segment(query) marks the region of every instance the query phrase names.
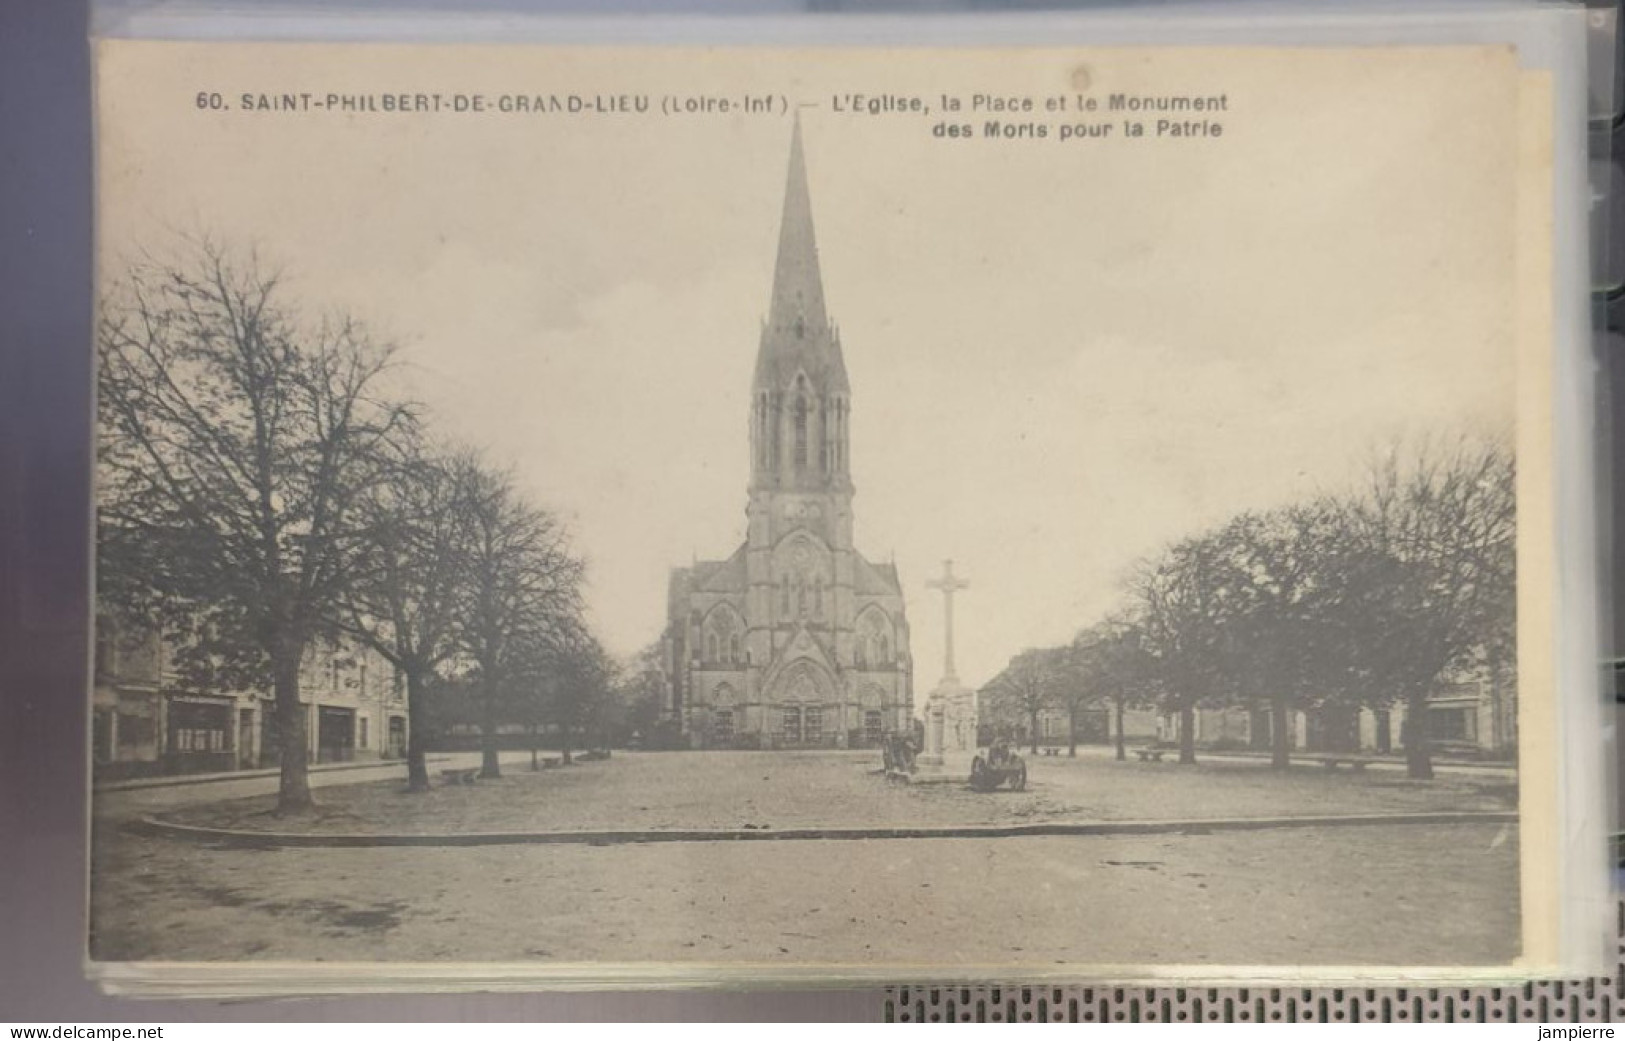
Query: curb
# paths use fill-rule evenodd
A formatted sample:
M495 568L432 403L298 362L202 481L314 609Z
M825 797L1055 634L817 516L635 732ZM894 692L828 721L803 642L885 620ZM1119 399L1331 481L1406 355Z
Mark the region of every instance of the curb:
M522 832L485 832L454 834L388 834L260 832L179 824L148 815L130 823L134 830L158 837L223 844L235 848L469 847L499 845L550 845L554 844L605 845L682 842L852 840L893 839L1033 837L1038 836L1195 835L1224 831L1244 831L1286 828L1517 823L1517 811L1483 811L1373 815L1126 821L920 827L823 827L787 829L727 829Z
M92 785L92 793L113 792L247 780L278 776L279 772L276 768L258 769L200 774L175 774L146 778L137 778ZM306 773L313 775L354 770L384 768L395 766L405 769L405 759L380 759L371 761L310 765ZM430 763L447 761L447 756L432 756L425 760Z

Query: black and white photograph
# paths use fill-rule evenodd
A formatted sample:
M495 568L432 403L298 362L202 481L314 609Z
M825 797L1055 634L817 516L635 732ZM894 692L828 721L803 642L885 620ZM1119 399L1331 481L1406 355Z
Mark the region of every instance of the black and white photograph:
M741 980L889 971L910 978L1000 969L1035 974L1500 972L1540 957L1551 931L1546 867L1528 845L1554 772L1549 509L1524 507L1550 485L1543 343L1519 274L1542 259L1514 204L1529 188L1527 79L1508 48L683 48L201 44L112 40L98 44L95 588L89 958L98 967L309 965L311 972L483 967L534 980L660 972Z

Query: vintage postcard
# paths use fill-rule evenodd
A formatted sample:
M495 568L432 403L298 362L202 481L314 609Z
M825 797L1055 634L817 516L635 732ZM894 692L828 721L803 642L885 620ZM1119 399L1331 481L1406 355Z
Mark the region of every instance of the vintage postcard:
M781 48L303 45L105 41L98 46L98 520L89 957L106 976L179 962L197 980L213 972L597 982L1072 975L1506 975L1552 959L1552 864L1526 840L1554 818L1549 354L1549 234L1538 204L1548 109L1510 48Z

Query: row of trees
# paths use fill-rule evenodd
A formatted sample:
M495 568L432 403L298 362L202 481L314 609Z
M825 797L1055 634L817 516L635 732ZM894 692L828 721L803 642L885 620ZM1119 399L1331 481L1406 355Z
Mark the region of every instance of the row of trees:
M496 731L503 720L547 718L566 730L581 726L611 686L612 667L582 618L583 567L556 516L527 500L511 474L491 467L472 451L446 447L429 434L423 408L394 392L397 352L348 316L310 317L286 298L281 277L254 258L205 242L193 244L179 263L139 262L103 298L99 323L98 592L104 607L177 636L177 666L199 686L272 690L280 761L279 813L308 809L307 738L300 688L301 666L316 639L342 637L372 648L404 677L410 717L408 787L426 790L425 746L433 694L453 681L474 692L484 736L483 773L497 775Z
M1498 441L1464 437L1396 445L1371 463L1356 488L1303 505L1240 514L1220 526L1182 540L1131 569L1120 608L1061 647L1024 650L983 690L991 715L1021 719L1036 733L1041 713L1060 709L1071 718L1074 749L1079 715L1094 706L1115 710L1118 756L1123 756L1123 714L1129 706L1147 706L1180 718L1180 762L1195 762L1194 717L1199 707L1238 707L1269 712L1274 766L1288 766L1290 721L1295 712L1405 709L1404 743L1410 777L1432 777L1432 754L1426 725L1428 698L1456 676L1475 672L1506 691L1514 686L1515 530L1514 464L1509 449Z

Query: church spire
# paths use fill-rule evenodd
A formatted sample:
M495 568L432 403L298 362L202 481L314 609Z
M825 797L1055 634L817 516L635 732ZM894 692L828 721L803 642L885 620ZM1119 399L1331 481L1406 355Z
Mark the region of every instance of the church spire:
M794 121L772 297L768 321L773 332L789 333L798 338L821 335L828 329L803 149L799 112Z
M839 339L827 316L812 215L799 115L794 124L769 313L761 333L752 393L752 488L805 491L850 490L848 459L849 386Z
M837 332L832 328L826 311L802 139L799 114L794 121L771 300L758 354L755 381L757 391L782 392L799 371L816 385L812 390L819 395L848 393L847 377Z

